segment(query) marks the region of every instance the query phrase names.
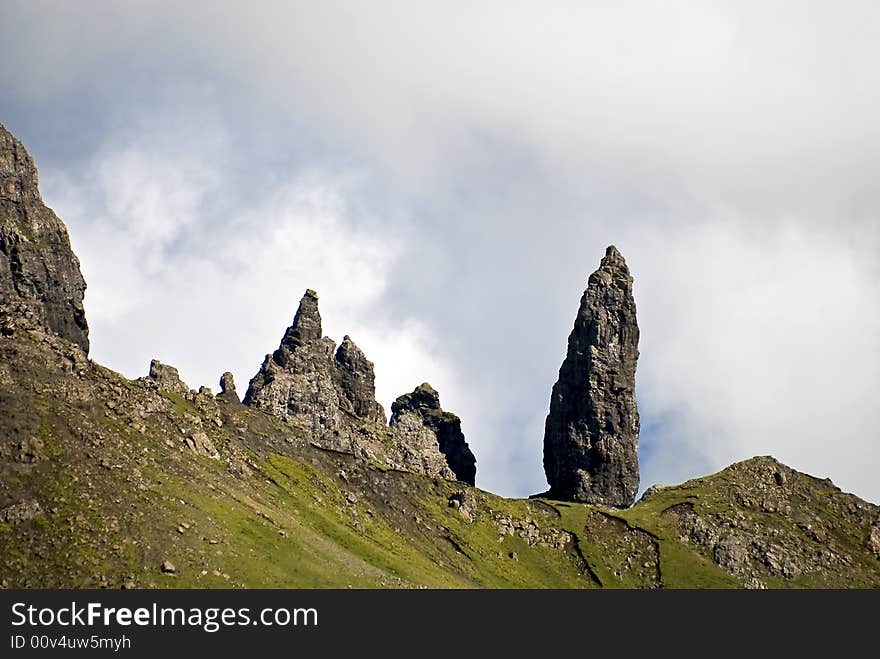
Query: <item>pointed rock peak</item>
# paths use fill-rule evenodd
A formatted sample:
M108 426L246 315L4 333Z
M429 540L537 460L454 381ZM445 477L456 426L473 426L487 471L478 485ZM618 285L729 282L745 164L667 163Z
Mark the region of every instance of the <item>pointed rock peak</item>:
M337 359L348 354L363 355L363 353L350 337L349 335L345 335L342 342L339 346L336 353Z
M626 261L615 245L609 245L606 249L605 255L601 262L600 268L608 268L619 267L625 269L627 269Z
M606 249L605 255L602 259L599 268L589 276L589 284L591 287L598 286L604 287L611 286L618 288L628 288L632 286L633 280L624 258L614 245L609 245Z
M300 302L292 324L287 330L281 344L291 350L303 344L322 339L322 325L321 318L318 308L318 295L313 289L307 289Z

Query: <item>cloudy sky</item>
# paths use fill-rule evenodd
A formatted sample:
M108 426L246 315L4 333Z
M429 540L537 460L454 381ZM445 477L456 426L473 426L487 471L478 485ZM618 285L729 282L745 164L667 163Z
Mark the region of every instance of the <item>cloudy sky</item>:
M24 142L40 166L43 196L68 225L89 286L86 301L95 359L133 378L145 374L151 357L176 365L190 386L215 385L222 371L232 370L241 390L288 326L305 287L319 291L325 332L337 341L349 333L376 364L378 394L383 405L427 379L439 390L444 407L458 413L478 461L478 486L516 497L546 489L541 463L543 421L581 293L609 242L617 245L633 270L642 339L638 376L643 486L699 476L755 454L768 454L874 501L880 501L880 108L880 5L873 1L515 2L115 2L7 0L0 5L0 121Z

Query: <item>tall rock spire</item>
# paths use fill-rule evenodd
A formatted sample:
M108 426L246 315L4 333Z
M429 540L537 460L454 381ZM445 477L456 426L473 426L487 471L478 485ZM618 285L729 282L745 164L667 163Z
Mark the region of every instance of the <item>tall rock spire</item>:
M88 328L83 307L83 299L86 285L81 273L78 260L71 248L66 228L61 220L43 202L39 193L37 170L31 157L19 142L0 124L0 317L22 320L29 316L36 325L59 335L78 345L87 353L89 348Z
M568 350L552 392L544 439L544 466L550 489L546 497L621 507L632 505L639 484L638 455L639 420L635 396L635 374L638 355L639 332L632 290L633 279L620 252L613 245L608 247L599 267L590 277L568 343Z

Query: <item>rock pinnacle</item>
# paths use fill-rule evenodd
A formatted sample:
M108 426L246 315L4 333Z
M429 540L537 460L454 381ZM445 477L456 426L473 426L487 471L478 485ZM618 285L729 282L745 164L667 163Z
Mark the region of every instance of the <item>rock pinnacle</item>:
M633 279L624 259L615 246L610 245L600 266L589 278L568 343L567 353L552 391L544 438L544 466L550 489L546 497L619 507L632 505L639 484L638 455L639 420L635 396L635 374L638 355L639 332L632 290Z

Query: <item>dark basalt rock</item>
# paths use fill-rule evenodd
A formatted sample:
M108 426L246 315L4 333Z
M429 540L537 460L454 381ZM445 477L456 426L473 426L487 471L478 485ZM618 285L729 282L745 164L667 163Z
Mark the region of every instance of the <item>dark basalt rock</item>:
M553 388L544 436L544 466L550 489L545 496L557 499L600 504L615 507L626 507L632 504L639 485L638 456L639 419L635 396L635 374L638 355L639 332L632 290L633 279L622 256L614 246L609 246L599 268L590 276L568 343L567 355L559 371L559 378Z
M399 397L392 405L392 415L389 426L405 438L414 434L420 424L433 435L448 465L459 481L475 485L476 461L461 430L461 422L457 415L442 410L437 392L427 383L423 383L411 393Z
M53 211L44 205L39 192L37 170L31 157L19 142L0 124L0 317L32 318L39 327L57 334L77 345L87 354L89 347L88 328L82 303L86 285L81 273L78 260L71 248L66 227Z
M376 400L374 366L352 340L346 335L336 352L334 358L334 379L339 397L340 407L347 412L359 417L383 424L387 423L384 409Z

